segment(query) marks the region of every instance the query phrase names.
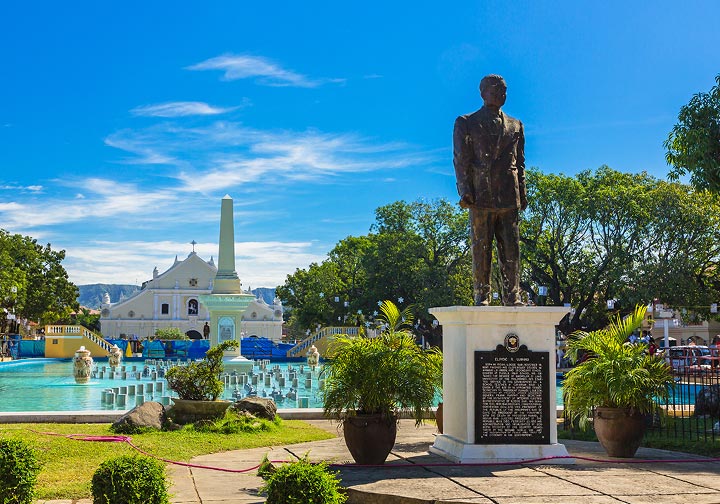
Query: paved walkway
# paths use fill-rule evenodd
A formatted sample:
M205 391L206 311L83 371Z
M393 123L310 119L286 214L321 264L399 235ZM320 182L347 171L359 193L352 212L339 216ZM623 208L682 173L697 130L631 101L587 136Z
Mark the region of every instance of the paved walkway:
M643 464L629 463L620 459L607 463L579 460L573 465L521 465L484 467L451 465L423 467L424 464L446 464L447 460L427 453L434 439L434 427L429 425L416 429L411 421L402 421L395 446L388 460L387 467L373 468L340 468L342 484L349 489L349 503L378 504L511 504L515 503L590 504L626 503L637 504L699 504L720 503L720 463L707 461L698 456L660 450L640 448L636 459L652 459L658 462ZM247 504L265 502L257 491L263 482L254 471L241 474L172 466L169 470L173 484L171 490L173 504ZM310 460L340 463L352 462L342 437L327 440L279 447L235 451L196 457L191 461L196 464L234 469L244 469L257 465L266 453L271 460L292 460L309 453ZM608 459L598 443L565 441L568 451L575 457ZM336 424L323 421L310 421L316 425L339 435ZM67 501L47 501L53 504L90 504L90 500L74 503Z

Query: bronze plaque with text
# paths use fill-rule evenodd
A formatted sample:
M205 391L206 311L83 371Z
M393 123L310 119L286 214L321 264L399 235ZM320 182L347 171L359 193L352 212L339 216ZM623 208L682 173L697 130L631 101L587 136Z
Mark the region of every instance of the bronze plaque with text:
M500 344L495 351L475 351L475 444L550 444L549 352L531 352L523 345L516 352L510 352Z

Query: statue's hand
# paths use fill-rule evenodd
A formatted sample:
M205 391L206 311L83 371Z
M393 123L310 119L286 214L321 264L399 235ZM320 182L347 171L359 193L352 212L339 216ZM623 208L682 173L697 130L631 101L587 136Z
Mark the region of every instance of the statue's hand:
M469 193L464 193L461 198L459 202L459 206L462 208L468 208L472 206L475 202L473 196Z

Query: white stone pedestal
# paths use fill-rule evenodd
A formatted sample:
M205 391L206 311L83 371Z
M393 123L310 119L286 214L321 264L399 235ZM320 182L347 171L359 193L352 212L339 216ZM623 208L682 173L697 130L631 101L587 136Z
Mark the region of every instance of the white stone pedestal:
M443 385L444 433L438 436L429 451L456 462L469 463L519 461L559 456L569 456L565 446L557 442L556 409L555 326L569 310L563 307L502 307L496 306L480 307L455 306L433 308L429 310L439 321L443 328ZM550 438L548 444L475 444L475 351L494 351L498 345L505 346L507 334L518 335L520 345L525 345L531 352L548 352L549 407L547 421L550 426ZM574 463L574 459L567 458L536 462L541 463Z

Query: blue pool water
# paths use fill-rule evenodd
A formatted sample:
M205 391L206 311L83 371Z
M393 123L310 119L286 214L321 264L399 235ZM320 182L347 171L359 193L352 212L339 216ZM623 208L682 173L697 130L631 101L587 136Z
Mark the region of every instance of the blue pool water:
M0 412L36 411L77 411L122 410L132 409L136 405L137 397L128 396L126 406L120 406L102 400L103 391L116 387L143 384L146 389L149 382L154 384L153 393L143 393L143 400L163 401L163 396L176 396L168 390L164 379L158 378L143 377L139 380L131 378L129 373L127 379L94 378L88 384L76 384L73 375L73 365L71 360L45 359L27 359L23 360L0 363ZM297 399L275 397L278 408L294 408L298 407L321 408L322 404L318 389L319 382L317 370L311 376L310 388L305 388L305 379L300 379L296 391ZM264 380L255 387L258 395L270 395L274 387L286 395L289 391L291 383L287 378L285 387L280 388L273 378L269 387L265 387ZM243 396L248 394L241 383L225 386L224 399L233 399L233 393ZM288 376L288 366L292 366L297 370L300 364L271 364L271 367L279 366L282 376ZM124 362L128 372L134 366L141 372L144 366L143 362ZM98 367L107 366L107 362L97 362ZM256 373L263 372L258 366L252 370ZM162 391L157 391L157 383L161 383ZM305 371L310 370L305 365Z
M695 403L697 393L707 385L690 383L681 383L679 382L670 390L668 402L669 404L684 405L694 405ZM558 377L556 384L557 393L556 400L557 406L562 406L563 404L562 395L563 397L562 379Z

